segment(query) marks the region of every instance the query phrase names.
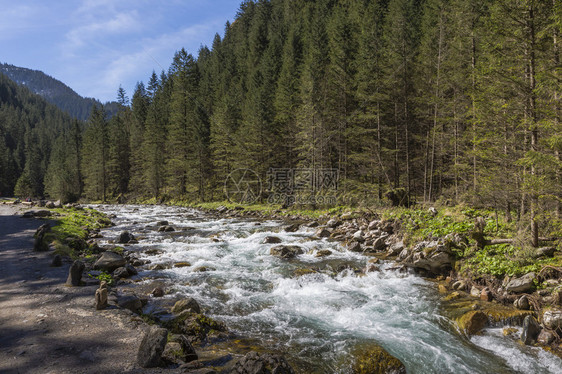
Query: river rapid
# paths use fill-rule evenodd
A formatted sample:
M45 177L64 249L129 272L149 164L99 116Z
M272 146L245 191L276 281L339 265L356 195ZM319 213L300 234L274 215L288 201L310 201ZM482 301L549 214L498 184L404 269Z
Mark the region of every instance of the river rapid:
M392 263L382 264L379 271L364 274L352 270L364 268L371 257L347 251L338 242L314 238L314 229L303 227L293 233L283 232L284 222L218 218L191 209L161 206L101 205L95 209L116 216L112 220L117 225L102 231L107 240L114 239L125 229L141 239L138 244L127 246L129 250L139 251L139 258L151 260L151 264L189 262L192 266L154 271L141 270L140 275L146 277L157 274L168 282L171 293L164 297L191 296L197 300L206 314L225 323L230 330L239 336L255 340L268 349L284 354L298 373L350 373L352 353L375 342L404 363L409 373L562 373L562 360L538 348L524 346L512 339L503 337L501 328L489 329L469 340L456 331L452 321L443 316L435 284L413 274L404 274L392 269ZM265 237L272 235L281 238L283 244L301 245L305 253L292 260L285 260L270 255L270 249L277 244L262 244ZM157 232L153 226L160 220L167 220L176 232ZM317 251L329 249L333 254L325 258L315 257ZM315 268L317 273L295 276L295 272ZM160 254L148 255L143 251L155 248L162 250ZM193 271L206 266L207 272Z

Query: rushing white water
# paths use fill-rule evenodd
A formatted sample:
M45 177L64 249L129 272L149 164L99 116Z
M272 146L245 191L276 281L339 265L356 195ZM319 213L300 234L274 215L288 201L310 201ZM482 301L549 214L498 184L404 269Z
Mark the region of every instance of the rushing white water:
M282 232L280 222L268 221L258 223L250 220L214 219L189 209L159 206L119 206L106 205L96 207L109 214L116 214L116 226L105 231L106 238L115 238L122 230L129 230L142 239L139 244L129 247L140 251L141 257L156 263L189 262L191 266L157 271L172 282L175 294L166 296L190 295L198 300L208 315L224 322L239 335L260 340L264 346L283 352L300 373L350 373L350 353L359 345L375 341L404 363L410 373L562 373L562 360L537 348L524 347L492 329L469 340L456 333L450 321L439 314L439 298L432 284L414 275L397 273L383 263L380 271L357 275L352 268L363 268L369 258L359 254L345 251L338 243L312 238L313 230L302 229L294 233ZM270 255L268 250L276 244L261 244L267 235L276 235L286 244L300 245L307 253L292 260L283 260ZM150 226L161 220L168 220L177 232L160 233ZM329 248L334 254L324 259L315 257L316 251ZM295 277L294 270L311 268L320 272ZM141 251L150 248L159 248L163 253L149 256ZM194 272L193 268L208 267L207 272ZM140 274L145 276L155 272L145 271Z

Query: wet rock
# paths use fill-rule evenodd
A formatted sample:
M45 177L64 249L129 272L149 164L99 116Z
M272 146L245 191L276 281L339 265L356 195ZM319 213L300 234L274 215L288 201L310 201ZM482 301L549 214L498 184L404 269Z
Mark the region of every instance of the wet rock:
M543 314L543 322L544 326L551 330L562 329L562 310L556 309L549 309L551 310L546 310Z
M175 314L179 314L184 311L188 311L192 313L201 313L201 311L200 307L198 303L194 298L188 297L188 298L177 301L170 311Z
M174 263L173 267L178 268L188 267L191 266L191 263L187 262L178 262Z
M137 296L131 295L125 295L127 296L122 296L118 298L118 305L120 308L127 309L135 313L139 313L142 307L142 302Z
M41 225L36 231L34 235L35 238L34 243L34 250L37 251L46 251L49 249L48 245L44 239L45 235L51 231L51 227L48 223L44 223L46 224Z
M304 253L301 247L294 245L279 245L281 246L276 246L272 248L271 247L270 253L271 255L285 259L288 259L296 257L296 256Z
M293 370L287 362L282 356L265 353L250 352L238 361L234 365L229 372L231 374L294 374Z
M205 272L217 270L215 268L206 266L200 266L193 269L193 272Z
M541 327L537 321L533 316L527 315L523 322L523 329L520 338L523 343L527 345L533 344L541 331Z
M165 220L160 220L162 221L159 221L155 224L158 226L165 226L169 225L169 222Z
M264 244L277 244L282 242L282 241L279 237L273 236L266 236L262 242Z
M530 309L530 305L529 300L527 295L524 295L514 301L514 305L517 309L524 310L528 310Z
M404 261L406 265L413 268L426 270L431 273L438 274L450 270L453 266L454 259L451 252L443 245L442 245L437 242L429 242L425 241L417 244L412 251L412 255Z
M295 232L299 230L300 225L296 223L285 227L284 230L286 232Z
M125 268L130 276L133 276L138 274L138 272L136 268L132 265L131 264L127 264L126 263Z
M363 250L361 244L358 242L354 241L349 245L347 249L350 251L355 252L359 252L359 253L363 252Z
M319 226L319 223L316 221L312 221L314 222L310 222L309 224L305 225L310 228L314 228Z
M53 258L50 265L52 267L58 267L62 266L62 257L58 254L53 257Z
M164 292L163 288L159 287L155 287L152 291L151 293L153 297L162 297L164 296Z
M115 269L112 275L114 279L127 278L129 277L129 273L125 267L120 267L116 269Z
M69 274L66 283L67 286L80 286L81 284L82 273L83 273L85 267L84 263L78 260L77 260L75 261L74 261L69 270Z
M95 295L95 304L96 310L100 310L105 309L108 305L108 296L107 283L103 280L100 284L99 288L96 290Z
M488 322L488 316L483 312L479 310L474 310L466 313L457 319L457 323L461 331L468 335L473 335L478 332L486 326Z
M39 210L37 211L33 211L33 216L36 217L42 218L51 216L52 215L51 211L47 210Z
M155 264L149 267L149 270L156 271L160 270L164 270L170 267L169 266L169 265L161 263L157 264Z
M116 268L122 267L126 265L126 260L120 255L114 252L110 251L105 251L101 256L94 264L94 269L99 270L103 270L109 272L113 272Z
M548 345L552 343L556 338L554 334L551 332L544 329L542 329L537 338L537 342L540 344L544 345Z
M332 253L332 251L328 250L320 250L316 253L315 257L326 257L331 255Z
M166 329L152 326L146 333L139 347L137 355L137 362L140 367L147 368L160 366L162 363L161 357L166 345L168 333Z
M406 369L402 362L395 357L391 355L381 347L375 344L374 346L358 350L353 353L354 358L353 361L351 373L356 374L370 374L374 373L395 374L406 374Z
M161 226L158 228L158 232L174 232L175 230L175 228L171 226L167 225L163 226Z
M520 293L531 291L534 287L534 281L536 277L535 273L531 272L519 278L512 279L507 285L505 289L509 292Z
M123 231L120 235L117 242L121 244L126 244L130 242L130 241L134 239L134 236L127 231Z
M46 202L45 207L49 209L54 209L55 207L55 203L51 201L47 201L49 202Z
M34 217L34 213L36 212L33 211L27 211L23 213L22 218L32 218Z
M315 236L320 237L318 238L323 238L330 237L331 233L332 232L324 228L320 228L315 232Z

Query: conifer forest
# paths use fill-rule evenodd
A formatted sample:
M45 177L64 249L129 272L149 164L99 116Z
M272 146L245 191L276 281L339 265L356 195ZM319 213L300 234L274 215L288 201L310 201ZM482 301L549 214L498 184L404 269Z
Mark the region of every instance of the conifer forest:
M400 205L438 201L492 207L508 215L529 216L536 232L537 221L562 212L562 183L561 64L562 2L558 0L264 0L243 2L234 21L226 24L223 35L217 34L211 46L203 46L195 56L180 48L167 71L155 72L130 93L116 89L120 111L109 119L101 107L95 107L86 123L76 120L0 75L0 192L4 195L43 197L73 201L80 199L111 201L118 198L175 199L207 201L224 199L223 186L228 173L238 168L252 169L265 181L269 168L331 168L339 170L338 196L342 204L375 203L391 200Z

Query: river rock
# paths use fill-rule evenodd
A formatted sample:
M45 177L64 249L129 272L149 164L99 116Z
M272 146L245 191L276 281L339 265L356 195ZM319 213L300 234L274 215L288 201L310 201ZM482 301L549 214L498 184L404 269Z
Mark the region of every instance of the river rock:
M331 255L332 253L332 251L328 250L320 250L316 253L315 257L326 257Z
M381 224L381 221L379 220L374 220L370 222L369 222L368 226L368 230L370 230L371 231L379 228Z
M471 288L470 292L470 296L479 298L481 293L481 290L477 288L477 287L473 285Z
M134 239L134 236L127 231L123 231L120 235L118 239L118 243L122 244L126 244L130 241Z
M403 249L404 251L405 245L404 247L404 243L402 240L395 243L390 246L387 252L388 256L396 256L402 252Z
M304 253L301 247L294 245L279 245L281 246L276 246L272 248L271 247L270 253L271 255L282 258L287 259L293 258L299 255Z
M165 226L169 225L169 222L165 220L160 220L162 221L159 221L155 224L158 226Z
M330 228L334 228L342 224L341 223L341 222L336 219L332 218L334 219L330 219L326 224L326 227Z
M323 228L319 228L315 233L315 237L316 236L320 238L323 238L330 237L331 233L332 232L327 229Z
M319 226L319 223L317 221L313 221L308 224L306 226L310 228L315 228Z
M126 260L120 255L114 252L110 251L105 251L101 256L94 264L94 269L107 271L108 272L113 272L116 268L122 267L126 265Z
M153 297L163 297L164 295L164 291L162 287L155 287L152 291L151 293Z
M548 345L552 343L556 338L554 334L551 332L544 329L542 329L537 338L537 342L540 344L544 345Z
M355 242L351 242L349 246L346 248L350 251L355 252L359 252L359 253L363 252L363 250L361 244L361 243L354 241Z
M46 251L49 249L48 245L44 239L45 235L51 231L51 227L49 223L45 223L38 228L34 236L35 237L34 244L34 250L37 251Z
M300 225L300 224L295 223L285 227L284 230L286 232L295 232L299 229Z
M125 295L127 296L122 296L118 298L118 305L120 308L127 309L135 313L139 313L142 307L142 302L137 296L131 295Z
M279 237L273 236L266 236L262 242L264 244L278 244L282 242L282 241Z
M460 317L457 321L458 326L462 331L468 335L473 335L482 329L487 325L488 321L488 316L483 312L479 310L474 310L466 313Z
M385 250L386 246L386 237L378 237L373 243L373 250L376 252Z
M527 295L524 295L514 301L514 305L517 309L524 310L528 310L530 309L530 305L529 300Z
M53 257L53 258L50 265L52 267L58 267L62 266L62 257L58 254Z
M101 310L106 308L108 304L108 296L107 283L103 280L100 284L99 288L96 290L95 295L95 304L96 310Z
M51 201L48 201L45 205L46 208L50 209L54 209L55 207L55 203Z
M231 374L293 374L294 372L292 368L282 356L265 353L251 352L242 357L238 362L237 361L229 372Z
M520 293L527 292L532 290L534 286L534 281L536 277L535 272L525 274L523 277L513 279L507 284L506 289L509 292Z
M545 326L549 329L553 330L558 329L562 329L562 310L556 309L549 309L551 310L546 310L543 314L543 322Z
M82 273L83 273L85 266L83 262L78 260L77 260L75 261L74 261L69 270L69 274L66 283L67 286L80 286L81 284Z
M138 273L137 269L131 264L127 264L126 263L125 268L131 277L132 276L137 275Z
M185 262L177 262L173 264L173 267L177 268L190 267L191 265L191 263L187 262L183 261Z
M412 251L412 254L405 261L405 265L418 269L423 269L429 271L429 272L438 274L451 269L454 261L452 254L445 246L434 241L432 242L421 242L416 245Z
M141 342L137 355L137 362L139 366L144 368L157 367L162 364L161 357L166 345L168 333L167 329L152 326L146 333Z
M450 248L455 248L462 249L468 246L469 242L467 237L461 234L457 233L450 233L444 237L445 245L449 247Z
M395 374L406 374L406 369L402 362L395 357L391 355L381 347L377 345L364 349L358 350L352 355L354 356L353 360L351 373L356 374L370 374L374 373Z
M189 311L193 313L201 313L201 311L200 307L198 303L194 298L189 297L184 299L177 301L170 311L175 314L179 314L184 311Z
M352 235L352 239L357 242L363 243L365 240L364 235L362 230L358 230Z
M467 287L467 285L465 281L463 280L459 280L455 282L454 282L452 286L453 290L455 290L464 291Z
M183 335L173 334L166 345L162 355L165 359L166 358L171 361L179 360L185 363L193 361L198 359L198 355L186 336Z
M160 226L157 231L160 232L174 232L175 230L175 228L169 225L163 225L165 226Z
M51 211L47 210L36 210L38 211L33 211L33 215L34 217L38 217L42 218L51 216L52 215Z
M527 345L533 344L541 331L541 327L537 321L533 316L527 315L523 322L523 329L520 338L523 343Z
M125 267L120 267L114 270L112 275L114 279L126 278L129 277L129 273Z

